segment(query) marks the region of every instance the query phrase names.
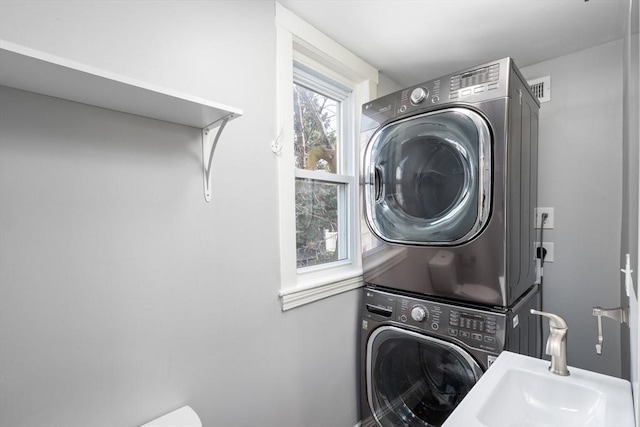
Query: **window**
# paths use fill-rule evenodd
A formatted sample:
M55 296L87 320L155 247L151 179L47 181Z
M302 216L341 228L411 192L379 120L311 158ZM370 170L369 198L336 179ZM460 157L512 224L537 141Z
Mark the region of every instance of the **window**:
M309 73L299 63L294 63L293 104L295 183L296 255L297 269L302 272L304 268L348 260L353 257L353 243L351 237L352 225L347 214L354 210L355 194L355 171L353 167L352 154L347 148L352 139L349 125L353 120L353 109L350 104L352 91L323 77Z
M283 310L291 308L358 287L362 285L361 251L358 237L360 232L358 175L359 155L359 126L361 105L374 97L377 80L377 71L276 3L276 14L278 49L278 117L280 135L274 149L279 157L280 248L282 284L280 294Z

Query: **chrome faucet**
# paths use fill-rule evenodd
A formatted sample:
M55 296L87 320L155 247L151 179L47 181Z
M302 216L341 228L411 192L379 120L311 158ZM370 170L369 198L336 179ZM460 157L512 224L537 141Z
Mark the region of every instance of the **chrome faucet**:
M566 358L567 354L566 345L567 340L566 335L568 330L568 326L565 320L561 317L557 315L532 309L531 308L530 313L546 317L549 319L550 333L547 341L546 350L546 354L551 356L551 364L549 368L551 373L562 376L568 376L569 372L567 368L567 363Z
M601 307L597 306L593 308L593 315L597 317L598 336L598 340L596 346L596 352L598 355L602 355L603 338L602 317L607 317L615 320L619 323L624 324L622 323L628 324L628 311L620 307L616 308L608 309L604 309Z

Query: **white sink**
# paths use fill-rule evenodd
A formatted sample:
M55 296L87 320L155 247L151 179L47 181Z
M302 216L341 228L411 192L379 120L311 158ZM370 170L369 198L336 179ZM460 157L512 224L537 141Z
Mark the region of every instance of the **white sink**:
M509 352L503 352L458 406L442 427L479 426L494 427L597 426L634 427L633 406L630 383L625 380L580 369L569 367L570 375L565 377L552 374L547 370L551 362Z

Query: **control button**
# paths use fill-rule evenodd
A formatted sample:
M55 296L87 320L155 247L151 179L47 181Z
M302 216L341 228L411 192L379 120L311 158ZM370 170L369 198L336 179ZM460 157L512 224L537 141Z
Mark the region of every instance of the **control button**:
M466 338L470 338L470 332L466 331L460 331L460 337Z
M471 90L469 89L465 90L464 89L461 93L461 96L467 96L471 94Z
M402 113L403 113L407 110L407 106L406 105L402 105L399 111Z
M451 92L450 97L450 99L457 99L458 97L458 92Z
M449 335L456 336L458 335L458 330L453 328L448 328L448 331Z
M431 328L434 330L438 330L439 328L439 324L434 322L434 323L431 324Z
M495 341L495 337L489 336L484 336L484 342L494 344L496 340Z
M436 103L439 101L439 97L437 96L433 96L431 100L431 102L435 104Z
M496 82L492 83L489 83L487 86L488 90L490 90L497 89L498 87L498 83Z
M484 86L480 86L475 88L474 89L474 93L479 93L484 92L485 88Z
M477 333L472 333L471 336L471 338L478 341L482 341L482 335Z
M418 104L424 100L428 95L428 91L420 87L419 87L412 90L410 98L412 103L417 104Z
M406 322L407 320L407 316L403 314L404 315L401 315L400 319L402 322Z
M415 306L411 311L411 315L412 319L418 322L422 322L424 319L428 317L428 313L426 308L423 306Z

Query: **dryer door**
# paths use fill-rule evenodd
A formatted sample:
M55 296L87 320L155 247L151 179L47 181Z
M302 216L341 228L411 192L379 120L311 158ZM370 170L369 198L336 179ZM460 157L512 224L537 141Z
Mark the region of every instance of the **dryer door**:
M475 384L482 374L482 370L472 357L461 348L445 341L394 327L381 327L372 333L367 344L367 363L366 372L368 401L375 418L382 427L413 426L440 426Z
M365 217L371 231L381 239L393 243L425 245L452 245L464 243L477 235L483 228L489 218L491 198L491 135L486 119L474 110L463 108L451 108L416 116L388 124L377 131L366 146L364 157L364 177Z

